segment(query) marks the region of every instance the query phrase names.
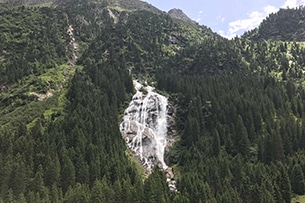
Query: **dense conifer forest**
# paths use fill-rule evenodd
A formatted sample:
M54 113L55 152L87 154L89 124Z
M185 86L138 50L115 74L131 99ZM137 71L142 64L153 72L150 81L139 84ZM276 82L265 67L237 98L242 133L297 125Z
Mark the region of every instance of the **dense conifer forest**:
M106 202L190 203L211 202L267 202L291 202L293 198L305 195L305 94L305 47L302 36L305 11L303 7L295 9L283 9L271 15L256 29L238 38L228 40L214 33L207 27L174 19L150 5L136 0L124 1L88 1L69 0L65 1L31 1L31 6L23 5L24 1L0 4L0 202L10 203L17 202ZM167 95L171 104L175 107L175 128L178 138L169 152L166 162L174 169L178 192L169 190L164 172L156 166L151 175L145 174L142 167L132 156L120 134L119 125L123 113L135 90L131 81L136 78L154 84L159 91ZM283 29L288 23L291 29Z

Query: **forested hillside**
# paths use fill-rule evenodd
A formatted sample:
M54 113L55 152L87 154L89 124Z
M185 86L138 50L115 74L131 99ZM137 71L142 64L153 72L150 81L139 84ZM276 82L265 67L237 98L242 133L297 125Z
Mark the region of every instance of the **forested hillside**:
M255 41L262 40L267 40L272 39L270 40L293 41L304 41L305 37L304 36L305 27L304 29L305 14L305 10L303 6L296 8L285 9L281 9L276 13L272 13L261 23L259 27L255 29L244 34L245 37L250 38Z
M280 27L287 23L292 25L291 20L301 23L303 8L283 10L269 16L258 29L233 40L225 39L214 33L207 27L175 19L151 6L139 1L71 1L34 7L14 6L4 3L0 5L0 132L0 202L177 202L185 203L208 202L291 202L291 198L305 194L305 126L305 98L304 79L305 61L304 57L305 47L301 39L302 28L286 29ZM175 109L175 131L179 137L168 153L167 162L174 170L178 191L169 191L164 171L156 167L149 176L130 152L120 134L119 127L122 115L134 92L133 78L154 85L161 92L169 97L169 101ZM15 5L25 5L18 1Z

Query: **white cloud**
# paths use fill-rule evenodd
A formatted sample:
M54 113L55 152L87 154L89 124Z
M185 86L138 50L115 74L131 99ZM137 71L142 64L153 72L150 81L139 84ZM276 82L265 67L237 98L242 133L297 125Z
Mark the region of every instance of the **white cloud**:
M198 24L201 20L201 16L202 18L203 11L199 11L197 15L196 21Z
M262 11L255 11L251 12L248 16L248 18L237 20L229 23L229 28L227 33L222 35L229 38L235 37L237 34L238 36L240 32L244 32L244 31L253 29L259 25L265 17L269 15L271 13L277 12L279 10L275 7L270 5L263 7Z
M249 18L245 19L243 19L235 21L229 23L229 33L231 34L236 33L241 30L247 30L255 28L261 21L264 18L264 14L257 11L253 11L249 16Z
M234 34L225 33L224 30L219 30L218 33L219 34L222 36L226 38L231 39L237 36L238 35Z
M286 1L282 7L283 8L288 8L286 7L292 8L299 7L297 6L303 5L305 4L305 0L286 0Z
M269 15L271 13L276 13L278 10L279 9L273 6L269 5L264 7L264 12Z
M288 8L293 8L297 6L297 0L286 0L286 1L282 7L285 8L290 7Z
M271 5L267 5L260 11L254 11L249 14L247 18L243 19L240 19L229 23L229 28L226 34L224 31L219 31L219 34L223 36L228 38L232 38L238 35L242 32L253 29L259 25L268 15L272 13L276 13L279 9ZM286 0L284 4L280 8L285 8L290 7L288 8L293 8L297 7L301 5L305 5L305 0Z
M217 15L217 20L219 20L222 24L225 20L225 18L220 15L218 17Z

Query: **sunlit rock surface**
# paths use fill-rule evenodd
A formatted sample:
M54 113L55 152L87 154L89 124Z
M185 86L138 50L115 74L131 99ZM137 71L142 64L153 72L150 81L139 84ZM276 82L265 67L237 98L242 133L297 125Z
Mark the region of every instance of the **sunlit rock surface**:
M127 146L130 148L134 155L141 163L148 172L151 172L153 168L157 165L162 168L163 168L167 175L167 180L171 190L175 190L175 186L174 175L171 168L168 167L164 160L165 150L168 149L173 142L173 137L170 132L172 131L168 124L173 124L172 114L166 97L155 92L153 87L149 86L144 86L134 80L134 85L136 90L136 94L133 97L127 109L125 110L123 120L120 126L121 133L126 142Z

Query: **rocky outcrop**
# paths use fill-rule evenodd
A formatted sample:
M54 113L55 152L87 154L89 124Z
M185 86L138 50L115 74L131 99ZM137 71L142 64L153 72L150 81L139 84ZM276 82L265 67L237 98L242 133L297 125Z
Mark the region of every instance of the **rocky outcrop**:
M167 143L167 113L168 103L167 98L153 91L153 88L149 86L143 87L138 82L134 81L137 92L133 97L128 107L125 111L123 121L120 126L121 133L129 147L147 170L151 171L154 166L159 162L162 164L162 168L168 168L164 161L164 153Z
M165 170L165 171L168 185L170 190L173 191L177 192L176 185L176 180L174 178L174 173L173 168L169 167Z
M165 157L175 140L174 121L174 109L168 102L167 98L155 92L153 87L149 86L144 87L136 81L133 82L137 91L125 112L122 123L120 125L120 131L127 145L131 150L133 154L140 162L146 170L150 173L155 166L164 169L167 175L168 183L170 188L175 188L175 184L174 175L171 168L166 165Z
M169 11L168 12L169 15L173 18L184 21L190 23L195 23L195 21L194 21L187 16L181 9L177 9L176 8L172 9Z

